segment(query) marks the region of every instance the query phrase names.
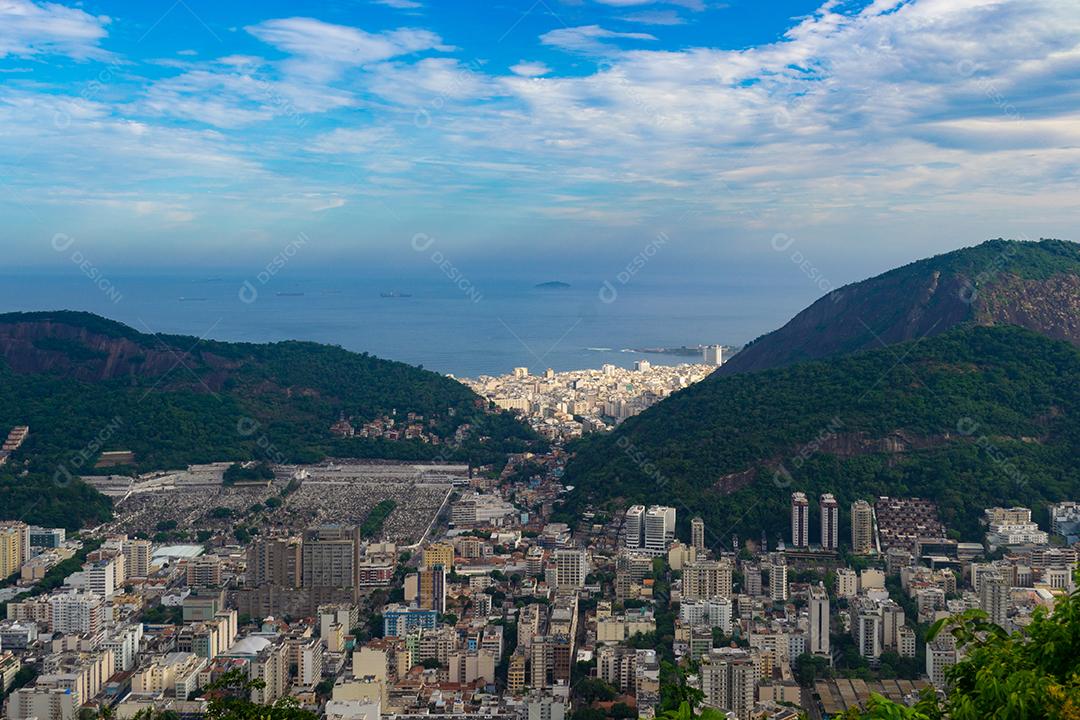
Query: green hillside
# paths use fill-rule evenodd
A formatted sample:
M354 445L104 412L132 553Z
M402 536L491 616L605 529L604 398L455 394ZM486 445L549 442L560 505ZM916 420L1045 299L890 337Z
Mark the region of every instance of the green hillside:
M753 341L716 372L720 376L766 369L938 335L965 323L1018 325L1080 346L1080 244L1058 240L1010 241L999 239L911 263L834 291L804 309L782 327Z
M1033 507L1039 520L1045 520L1047 502L1080 496L1080 354L1073 346L1014 326L965 326L928 339L784 368L717 378L696 384L622 424L614 433L582 439L566 472L566 481L576 486L565 509L578 512L590 504L623 508L632 502L670 503L680 508L680 523L688 522L690 511L706 518L713 542L728 542L732 534L755 538L765 528L771 542L788 535L790 492L803 489L814 500L820 492L834 492L845 515L852 500L882 495L927 497L939 501L946 525L969 538L978 537L978 517L985 506L1018 504Z
M430 371L329 346L300 342L265 344L225 343L178 336L148 335L86 312L0 314L0 432L16 425L30 425L31 436L0 471L0 516L74 527L109 516L108 500L71 477L91 471L102 450L132 450L136 465L119 470L129 472L182 467L192 463L226 460L266 459L275 462L311 462L328 456L415 459L441 458L487 464L537 444L536 435L510 415L487 413L482 399L456 381ZM429 442L334 437L328 427L342 416L352 417L354 425L390 415L403 424L409 412L420 414Z

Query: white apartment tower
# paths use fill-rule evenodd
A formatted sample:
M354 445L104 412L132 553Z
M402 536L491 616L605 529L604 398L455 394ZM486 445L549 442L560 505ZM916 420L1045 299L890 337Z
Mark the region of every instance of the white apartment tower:
M646 508L642 505L634 505L628 509L626 513L624 526L625 538L624 542L627 549L641 549L644 544L644 538L645 518Z
M1008 579L999 574L995 573L982 577L980 581L980 607L989 617L990 621L999 626L1008 630L1008 612L1010 600L1010 587Z
M945 677L945 669L956 664L958 657L955 640L951 635L943 633L926 645L926 673L931 683L935 688L942 689L946 688L948 684Z
M810 600L809 604L810 618L809 637L810 643L809 652L814 655L828 657L830 656L830 609L829 596L823 585L819 585L810 588Z
M702 689L705 696L705 704L730 713L739 720L748 720L756 699L756 684L758 677L758 665L754 656L744 650L732 648L714 648L702 656L700 670Z
M707 365L719 366L723 364L723 351L721 345L710 345L704 347L702 352L703 356L703 363Z
M823 550L836 550L839 545L839 506L834 496L830 493L821 494L819 501L821 517L821 546Z
M555 551L556 575L556 588L568 588L575 589L583 587L589 571L587 551L576 549L560 549Z
M882 653L882 617L876 609L865 609L856 615L855 632L855 638L860 655L875 663Z
M777 555L770 562L768 566L770 597L773 602L786 602L788 598L787 565L783 555Z
M105 604L102 596L89 592L70 592L51 595L49 601L51 618L50 629L53 633L68 634L94 634L104 627L105 619Z
M676 512L675 508L664 506L651 506L645 513L644 549L647 554L654 555L665 555L674 539L675 535Z
M797 491L792 494L791 501L791 521L792 545L796 548L804 548L809 546L809 502L804 492Z

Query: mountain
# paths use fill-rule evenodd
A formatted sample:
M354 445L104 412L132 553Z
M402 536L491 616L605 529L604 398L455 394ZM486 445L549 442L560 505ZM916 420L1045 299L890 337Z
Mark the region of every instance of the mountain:
M311 462L327 456L423 459L439 457L485 464L533 446L539 441L527 427L508 414L487 412L484 401L459 382L424 369L324 345L295 341L266 344L230 343L183 336L148 334L89 313L62 311L0 314L0 434L17 425L30 425L30 437L0 470L0 517L17 517L72 526L108 516L108 502L74 477L92 472L102 450L128 450L135 456L127 472L172 468L217 460L265 459L274 462ZM396 426L419 425L428 442L336 436L329 428L344 416L355 426L382 418L394 418ZM410 422L409 412L423 418Z
M938 501L944 523L967 539L979 537L979 517L984 506L1031 506L1045 520L1047 502L1080 497L1080 350L1020 327L965 325L921 341L819 361L700 382L628 420L611 433L582 439L565 471L565 481L575 487L567 502L568 514L579 514L591 505L616 510L635 503L667 503L679 508L680 524L687 524L690 514L702 514L716 543L726 543L732 534L756 539L762 529L773 544L778 536L788 537L790 492L804 490L813 502L820 493L832 492L840 502L844 524L850 502L882 495L927 497Z
M784 326L751 342L716 372L717 377L775 367L932 336L964 323L1020 325L1050 337L1080 344L1080 244L1056 240L1024 242L997 239L976 246L921 260L832 292L803 310Z
M564 503L569 518L591 506L617 510L630 504L665 502L681 508L680 523L687 523L691 513L704 515L718 544L733 534L787 536L790 492L803 489L813 501L823 491L836 494L845 517L851 501L883 495L921 496L938 500L944 523L967 539L979 536L978 517L985 506L1014 504L1032 507L1037 519L1046 521L1046 502L1080 497L1080 353L1080 245L1060 241L1018 242L994 240L978 246L920 261L837 291L813 304L782 328L750 344L710 378L672 396L605 435L588 436L577 443L564 477L574 488Z

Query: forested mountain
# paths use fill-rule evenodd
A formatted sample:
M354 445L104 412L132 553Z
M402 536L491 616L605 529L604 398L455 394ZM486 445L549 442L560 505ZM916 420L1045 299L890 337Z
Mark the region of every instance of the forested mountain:
M1050 337L1080 345L1080 244L1056 240L1021 242L998 239L910 264L836 290L806 308L784 326L752 342L716 372L717 377L780 366L937 335L963 323L1020 325Z
M967 538L977 537L979 515L984 507L1016 504L1035 508L1037 519L1045 521L1047 501L1080 497L1080 353L1073 345L1015 326L969 324L929 338L835 358L702 381L625 422L612 434L591 436L580 442L566 472L566 481L575 486L566 509L577 513L591 504L618 509L633 503L668 503L680 508L680 524L688 521L691 512L705 516L713 543L727 543L732 535L756 537L763 528L772 542L788 536L790 492L803 489L815 503L819 492L835 493L845 517L852 500L883 495L928 497L939 502L946 525Z
M189 463L225 460L315 461L325 456L439 458L486 463L535 445L536 435L510 415L487 413L484 401L460 383L433 372L336 347L304 342L262 344L228 343L181 336L149 335L89 313L59 312L0 314L0 433L16 425L30 425L30 438L0 470L0 517L18 517L71 527L108 515L108 501L72 477L91 471L102 450L133 451L136 463L126 471L184 467ZM343 415L357 424L387 416L405 425L408 412L421 415L425 434L441 442L395 441L334 437L328 428Z

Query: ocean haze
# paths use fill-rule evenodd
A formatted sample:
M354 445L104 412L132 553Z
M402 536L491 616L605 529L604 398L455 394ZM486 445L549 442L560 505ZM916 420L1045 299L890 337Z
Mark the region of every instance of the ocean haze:
M788 285L671 282L649 283L635 278L622 285L617 279L573 280L569 289L537 289L534 284L556 278L539 277L532 281L471 277L463 289L451 279L276 275L262 282L258 276L208 273L197 275L117 275L96 281L78 274L0 276L0 307L4 312L65 309L90 311L125 323L138 330L232 341L268 342L292 339L326 343L463 377L505 373L520 365L538 372L549 367L559 371L595 367L607 362L627 367L640 358L657 364L697 361L683 356L624 352L629 349L719 343L738 346L778 326L820 293L806 280ZM382 293L397 293L411 297L382 297Z

